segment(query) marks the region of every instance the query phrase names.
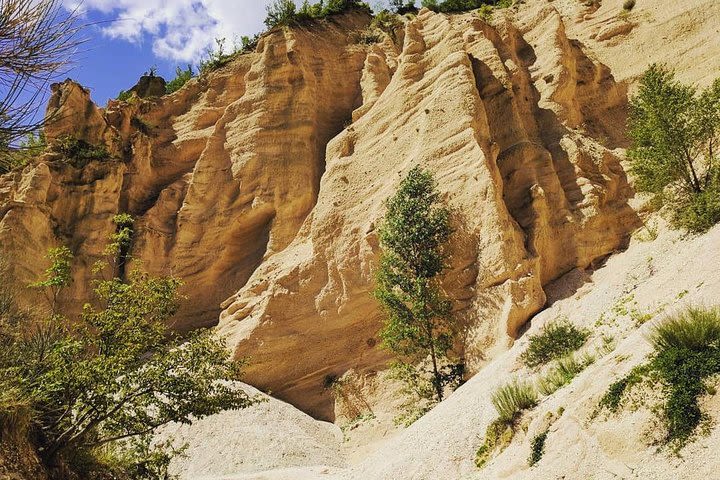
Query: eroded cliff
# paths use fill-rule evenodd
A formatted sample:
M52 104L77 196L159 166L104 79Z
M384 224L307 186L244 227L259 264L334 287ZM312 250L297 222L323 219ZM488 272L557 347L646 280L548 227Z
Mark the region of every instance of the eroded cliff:
M250 357L246 381L320 418L333 418L333 400L323 385L352 368L361 374L381 369L387 359L376 343L381 316L370 294L378 248L375 230L387 199L407 170L419 164L434 171L446 200L456 213L451 262L446 288L457 301L455 313L467 323L466 356L471 374L485 361L507 348L525 322L546 304L545 285L572 269L586 267L624 245L638 218L626 202L631 194L616 148L622 146L627 91L604 65L590 57L581 43L567 36L566 20L552 3L536 2L497 12L490 23L472 14L448 16L424 10L404 25L404 33L369 46L357 40L371 20L366 13L354 12L302 27L275 30L262 37L256 49L166 97L95 107L84 88L70 81L55 87L49 109L58 120L45 132L50 140L69 135L106 147L109 158L76 168L55 153L45 154L23 170L0 177L0 236L20 284L37 277L45 266L41 256L48 247L66 243L75 253L73 286L62 301L76 309L88 298L92 264L102 255L115 213L126 212L137 218L131 254L150 273L181 277L187 299L177 321L177 329L188 329L217 324L236 357Z

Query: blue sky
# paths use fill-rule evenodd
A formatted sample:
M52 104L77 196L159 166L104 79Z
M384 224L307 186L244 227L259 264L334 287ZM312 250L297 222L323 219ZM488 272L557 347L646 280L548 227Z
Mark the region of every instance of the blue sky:
M252 35L262 30L266 6L270 0L63 0L68 9L81 8L85 19L90 25L83 34L88 40L81 48L73 67L66 76L74 79L90 89L93 100L102 106L111 98L116 97L119 91L133 86L141 74L153 66L157 67L158 74L169 80L173 78L176 66L196 65L206 50L214 44L214 38L226 38L228 46L244 35ZM383 0L370 1L374 8L382 6Z

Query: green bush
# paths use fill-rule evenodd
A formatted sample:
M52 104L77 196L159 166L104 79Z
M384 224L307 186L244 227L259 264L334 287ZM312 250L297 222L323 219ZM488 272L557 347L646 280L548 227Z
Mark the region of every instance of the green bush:
M539 334L531 336L529 340L529 347L520 357L528 367L536 367L565 356L583 346L589 335L588 331L577 327L566 320L558 320L548 323Z
M422 0L421 5L436 12L450 13L461 12L478 9L486 5L494 6L498 8L506 8L512 5L512 0L446 0L442 1L434 0Z
M65 135L60 137L51 144L51 148L55 151L64 155L66 162L77 168L82 168L92 161L108 159L110 155L104 146L93 145L69 135Z
M133 96L136 94L132 91L121 90L116 98L117 100L121 101L126 102L130 101Z
M664 402L661 413L667 432L664 441L677 451L690 441L701 423L706 417L700 408L698 401L699 397L714 391L706 383L708 379L720 373L720 308L697 308L691 307L655 327L651 336L651 340L654 350L648 362L635 368L628 375L612 384L601 400L599 406L615 412L621 404L624 396L632 387L646 380L661 384Z
M482 468L493 455L502 452L511 442L515 433L513 424L497 419L490 424L486 430L485 439L483 443L476 452L475 464L478 468Z
M510 423L513 422L522 411L534 407L537 403L538 399L537 394L532 384L528 382L523 382L516 379L511 382L504 385L492 394L492 402L499 415L499 420Z
M562 387L568 384L581 372L595 361L594 357L588 354L583 355L579 358L572 354L558 360L556 364L546 374L538 380L538 391L545 396L550 395Z
M720 312L719 308L709 309L691 307L686 310L666 320L655 327L650 340L656 351L660 352L675 349L685 349L695 351L702 351L709 347L720 347Z
M700 232L707 230L720 219L720 202L717 197L720 190L720 172L714 148L720 141L720 78L701 93L695 87L684 85L676 80L674 72L665 66L654 64L641 77L638 93L630 102L629 135L633 142L628 154L636 181L637 190L650 193L655 201L667 204L671 210L673 223L678 227Z
M8 143L2 141L2 136L0 133L0 174L6 173L12 170L21 168L28 164L32 159L44 151L47 147L43 131L37 132L28 132L16 148L11 147Z
M171 94L178 90L187 83L190 79L194 77L194 73L191 65L187 65L187 69L184 70L179 67L180 66L176 67L176 76L173 80L169 81L166 85L166 94Z
M327 2L320 1L319 3L312 4L305 0L298 11L295 3L291 0L274 0L273 3L266 7L266 17L264 21L267 28L271 29L277 26L284 26L297 25L307 21L324 18L333 15L343 13L349 10L357 8L365 10L369 13L371 10L367 4L358 0L327 0Z
M415 4L414 0L390 0L389 2L391 11L399 15L403 15L409 13L413 13L417 12L417 8Z
M228 54L225 50L226 38L215 38L215 48L208 50L204 58L200 61L199 70L202 75L218 69L227 64L233 59L238 52L236 49Z
M632 10L635 6L636 4L636 0L625 0L623 4L623 10L628 11Z
M544 453L545 444L549 431L545 430L543 433L539 434L532 439L531 444L531 449L532 453L528 461L529 465L532 466L539 462L542 457Z
M492 394L492 402L499 415L486 429L485 440L476 452L475 463L478 468L482 468L491 457L503 451L511 442L515 433L516 422L520 414L524 410L534 407L537 403L538 398L532 384L516 379L500 387Z

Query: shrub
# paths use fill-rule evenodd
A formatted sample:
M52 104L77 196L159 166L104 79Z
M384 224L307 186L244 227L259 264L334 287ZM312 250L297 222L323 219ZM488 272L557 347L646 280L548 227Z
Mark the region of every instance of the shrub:
M516 379L511 382L504 385L492 394L492 402L499 415L500 421L511 423L524 410L534 407L537 403L537 394L532 384L528 382L522 382Z
M485 439L483 443L476 452L475 464L478 468L482 468L487 462L493 454L497 454L503 451L511 442L514 436L514 427L513 425L499 419L497 419L490 424L486 430Z
M538 382L538 391L545 396L550 395L562 387L568 384L581 372L595 361L594 357L588 354L583 355L579 358L572 354L558 360L555 366L550 369L545 376L541 377Z
M391 11L399 15L403 15L407 13L413 13L417 12L417 8L413 0L390 0L389 4L390 4Z
M15 169L21 168L28 164L33 158L43 152L47 146L43 131L27 133L15 149L2 140L2 134L0 134L0 175Z
M532 453L528 461L529 465L532 466L539 462L542 457L544 453L545 444L549 431L545 430L544 432L539 434L532 439L531 444L531 449Z
M472 10L480 8L486 5L494 6L498 8L506 8L512 5L512 0L445 0L438 2L438 0L422 0L421 5L433 11L447 13L460 12Z
M212 71L216 70L229 63L234 57L238 53L236 48L233 52L227 53L225 51L226 38L215 38L215 48L207 51L205 58L200 61L199 69L201 74L205 74Z
M676 227L683 228L692 232L705 232L711 228L720 221L720 178L714 178L707 182L707 186L699 193L681 197L676 199L673 205L674 211L672 218L673 223ZM716 175L720 174L720 170L717 170Z
M121 90L117 96L117 100L118 100L126 102L130 101L133 96L136 94L132 91Z
M706 383L707 379L720 373L720 308L703 309L691 307L656 326L651 336L651 340L654 350L648 362L635 368L625 377L613 383L601 400L599 406L614 411L618 409L626 392L632 387L647 379L661 384L664 403L660 414L667 430L664 441L678 451L691 440L697 428L705 417L698 403L699 396L713 391Z
M186 70L181 69L180 66L176 67L176 75L174 79L170 81L166 84L166 94L171 94L178 90L187 83L190 79L194 77L194 73L191 65L188 65Z
M623 4L623 10L628 11L632 10L635 6L636 4L636 0L625 0Z
M383 10L375 15L371 23L371 27L377 28L383 31L395 39L395 30L402 26L402 22L396 13L395 14L386 10Z
M654 64L642 76L638 93L630 102L629 135L633 142L628 154L638 190L650 193L655 201L662 201L670 207L674 226L700 232L706 230L720 219L720 202L717 197L720 190L720 173L713 148L720 142L720 78L704 91L699 92L695 87L684 85L676 80L674 72L665 66Z
M64 154L66 162L77 168L84 168L90 161L102 160L111 157L105 147L106 146L93 145L69 135L65 135L60 137L52 143L51 148L59 153Z
M279 25L289 25L296 20L296 6L293 0L274 0L272 4L266 6L266 17L264 21L265 24L269 29ZM306 1L302 8L305 14L309 6L309 5Z
M521 356L524 363L529 367L535 367L546 364L552 360L560 358L582 347L589 335L588 331L577 327L566 320L557 320L547 324L539 334L531 336L529 340L529 347Z
M365 3L358 0L328 0L326 3L322 1L316 4L312 4L305 0L298 11L295 4L292 0L274 0L274 2L266 7L267 14L264 23L269 29L279 26L287 26L300 24L306 21L317 19L321 19L332 15L339 14L354 8L359 8L371 12L370 7Z

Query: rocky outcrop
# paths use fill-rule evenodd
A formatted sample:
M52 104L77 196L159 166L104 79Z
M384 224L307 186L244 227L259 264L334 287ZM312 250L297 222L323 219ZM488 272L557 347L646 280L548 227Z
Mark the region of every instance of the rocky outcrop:
M50 141L68 134L94 145L105 145L115 159L95 162L80 172L59 158L43 157L37 163L2 179L0 190L0 239L21 259L16 272L22 284L38 276L44 268L42 254L48 247L61 243L69 245L76 255L73 289L64 299L67 306L76 306L87 299L91 265L100 257L105 241L114 228L110 219L118 212L128 212L137 218L132 256L153 274L175 275L184 280L187 300L175 325L182 330L216 324L221 302L243 285L263 259L288 245L313 207L324 168L325 145L350 119L352 111L360 104L360 77L365 56L364 48L353 43L350 33L368 26L369 15L357 12L303 29L277 30L263 37L255 52L241 55L226 68L194 80L174 95L152 100L128 103L111 101L106 109L100 109L90 102L88 92L71 80L54 86L47 114L53 120L46 132ZM318 36L325 38L323 49L315 47Z
M636 219L626 202L630 192L619 159L609 148L622 142L625 94L606 68L584 55L581 45L567 38L560 15L550 6L542 6L514 20L505 15L494 26L470 15L450 17L425 10L407 24L403 48L397 58L371 50L365 65L363 91L371 107L361 107L362 115L330 142L317 204L292 244L260 265L243 289L225 304L219 331L228 335L238 357L251 356L247 380L323 418L333 415L323 392L324 379L338 376L350 368L365 372L379 367L386 358L376 345L381 315L369 292L378 248L375 228L383 213L383 205L407 170L419 164L435 172L447 202L458 214L447 289L458 301L456 314L468 323L467 356L471 369L507 346L527 319L547 302L542 286L575 267L582 267L622 246ZM588 132L606 139L605 146L588 136Z
M137 84L132 87L129 92L134 93L140 98L158 97L166 94L166 81L161 77L152 74L141 76Z
M378 248L376 229L384 204L408 169L418 164L435 172L445 199L456 213L451 265L445 287L457 301L455 314L467 324L466 355L471 372L493 355L506 349L526 321L546 304L544 285L575 267L586 267L621 246L637 220L626 202L631 193L614 148L623 144L625 93L606 67L588 57L581 43L568 38L564 21L554 6L542 3L515 12L503 11L490 23L472 15L447 16L423 10L400 34L371 46L357 42L357 32L368 27L369 15L357 11L300 27L274 30L260 39L256 51L239 56L226 67L193 80L173 95L130 102L111 101L104 110L92 105L86 90L71 81L55 86L48 113L55 121L46 131L51 140L70 134L92 145L105 145L110 157L77 169L55 154L46 154L24 170L0 178L0 241L19 259L14 266L18 280L25 284L45 269L41 255L49 246L67 243L75 253L74 282L63 301L75 309L88 298L92 264L100 258L115 214L126 211L137 218L131 256L152 274L175 275L184 281L187 299L175 323L179 330L219 324L235 356L251 358L246 380L322 419L333 417L333 400L323 386L352 368L359 375L382 367L387 358L375 338L382 318L370 294Z

